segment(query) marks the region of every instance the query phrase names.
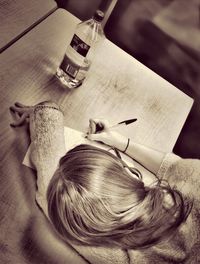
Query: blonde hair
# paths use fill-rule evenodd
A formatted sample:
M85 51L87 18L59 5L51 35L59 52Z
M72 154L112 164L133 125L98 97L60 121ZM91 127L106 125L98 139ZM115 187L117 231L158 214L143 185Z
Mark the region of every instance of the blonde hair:
M142 180L132 176L127 172L119 158L108 152L90 145L80 145L67 152L65 156L60 159L59 167L52 178L47 191L48 209L49 216L55 228L64 240L86 245L107 246L118 246L122 248L131 248L133 249L142 248L153 245L169 235L186 219L191 207L189 202L183 199L182 194L176 190L171 189L168 184L157 183L154 187L145 187ZM171 206L166 204L166 194L170 195L171 199ZM135 169L134 174L140 176Z

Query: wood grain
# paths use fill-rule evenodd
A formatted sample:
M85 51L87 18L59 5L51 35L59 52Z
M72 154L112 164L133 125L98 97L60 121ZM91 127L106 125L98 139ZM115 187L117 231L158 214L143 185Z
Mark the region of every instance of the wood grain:
M14 0L1 0L0 7L0 22L1 20L0 27L0 52L6 48L17 39L19 38L33 26L38 23L52 12L57 8L57 4L54 0L38 1Z
M165 151L171 151L176 141L178 136L192 105L192 99L190 98L120 49L109 41L105 39L104 43L98 51L92 66L84 83L80 88L72 91L63 88L57 80L54 75L72 35L78 19L63 10L59 10L49 17L40 25L34 29L1 55L2 79L1 84L2 96L7 97L12 103L16 100L23 101L28 104L35 103L41 100L49 98L56 100L60 104L61 104L66 115L65 119L67 125L77 129L82 130L86 128L89 118L95 116L106 117L110 119L114 122L129 118L138 117L138 122L128 127L128 133L130 137L132 133L135 139L140 142Z
M58 10L3 52L0 56L0 80L1 84L0 89L1 94L0 101L1 108L0 115L0 151L1 171L0 184L1 188L0 197L0 252L0 263L7 263L61 263L85 263L71 248L64 245L54 232L43 215L35 204L35 173L21 164L29 143L27 130L23 128L12 129L9 125L12 119L8 107L17 101L30 105L46 100L51 99L60 104L65 114L65 125L82 131L86 129L90 117L104 117L116 122L129 118L137 117L138 121L121 132L141 142L162 150L170 151L173 147L192 105L192 99L184 94L107 40L103 44L97 53L93 64L84 83L80 88L73 90L64 89L54 75L73 33L75 25L80 21L65 10Z

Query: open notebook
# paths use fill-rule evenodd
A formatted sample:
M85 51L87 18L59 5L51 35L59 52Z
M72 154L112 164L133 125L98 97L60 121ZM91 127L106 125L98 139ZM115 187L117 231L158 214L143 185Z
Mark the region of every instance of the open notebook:
M64 127L64 131L65 143L66 152L78 145L83 144L88 144L93 145L100 148L107 150L110 152L114 153L112 149L110 147L100 143L92 141L89 140L84 137L84 133L81 132L68 127ZM30 146L27 152L23 161L23 164L31 168L33 168L30 161ZM134 163L133 160L122 153L120 153L123 159L129 166L134 167Z

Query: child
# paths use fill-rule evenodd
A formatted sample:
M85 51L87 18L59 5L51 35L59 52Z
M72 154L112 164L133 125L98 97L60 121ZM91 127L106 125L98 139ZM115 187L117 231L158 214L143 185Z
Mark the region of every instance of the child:
M25 107L19 103L10 109L20 114L19 120L13 125L20 125L28 116L30 120L30 129L32 144L32 161L37 170L38 178L38 191L37 200L51 220L55 228L65 241L80 245L117 247L127 250L130 260L136 263L170 263L177 261L182 262L193 257L197 261L198 255L198 246L200 234L199 211L199 198L197 194L200 188L198 180L200 164L199 160L184 160L172 154L161 153L136 143L132 140L126 138L109 128L108 122L103 120L91 120L88 139L100 141L125 153L140 163L157 176L157 180L150 186L145 185L137 169L130 170L119 158L106 151L87 145L79 145L64 155L63 116L58 106L50 102L46 102L32 107ZM95 134L97 124L103 128L101 133ZM47 202L42 194L43 188L47 189ZM44 180L52 176L50 183ZM192 210L192 200L194 205Z

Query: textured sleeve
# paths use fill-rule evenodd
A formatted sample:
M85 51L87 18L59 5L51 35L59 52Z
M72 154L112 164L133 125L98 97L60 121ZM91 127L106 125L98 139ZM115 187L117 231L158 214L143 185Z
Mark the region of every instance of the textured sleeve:
M157 175L160 179L164 179L168 181L172 187L173 186L174 186L180 191L187 196L199 201L200 203L200 196L196 194L200 193L200 160L198 159L184 159L179 157L174 154L167 154L163 160L163 161L157 174Z
M160 179L165 179L167 175L168 170L178 161L182 159L178 156L172 153L167 153L164 158L159 169L157 173L157 177Z
M31 160L37 171L37 188L36 199L37 201L47 215L47 208L46 193L50 180L54 173L57 168L59 160L65 153L64 130L63 118L63 114L60 110L58 106L53 103L48 103L41 105L37 105L31 115L30 120L31 148Z

